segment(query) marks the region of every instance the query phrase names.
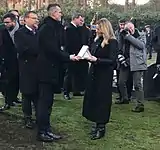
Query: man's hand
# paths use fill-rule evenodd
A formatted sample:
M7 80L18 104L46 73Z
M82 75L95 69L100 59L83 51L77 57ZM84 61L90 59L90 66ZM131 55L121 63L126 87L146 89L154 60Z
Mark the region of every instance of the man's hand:
M75 54L71 55L70 56L70 60L74 61L78 61L82 58L79 56L75 56Z

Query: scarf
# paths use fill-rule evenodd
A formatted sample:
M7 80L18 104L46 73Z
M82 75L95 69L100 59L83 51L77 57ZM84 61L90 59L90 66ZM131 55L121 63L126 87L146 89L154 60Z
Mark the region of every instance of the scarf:
M14 36L15 32L19 29L19 25L17 21L16 24L13 30L12 31L8 31L10 35L10 36L12 39L13 43L15 43L14 40Z

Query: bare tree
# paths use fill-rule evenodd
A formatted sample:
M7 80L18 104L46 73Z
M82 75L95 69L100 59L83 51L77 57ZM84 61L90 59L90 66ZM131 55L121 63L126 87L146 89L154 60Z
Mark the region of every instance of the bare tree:
M124 12L127 12L129 7L129 0L125 0Z
M132 0L132 2L131 7L134 8L135 8L136 4L136 0Z

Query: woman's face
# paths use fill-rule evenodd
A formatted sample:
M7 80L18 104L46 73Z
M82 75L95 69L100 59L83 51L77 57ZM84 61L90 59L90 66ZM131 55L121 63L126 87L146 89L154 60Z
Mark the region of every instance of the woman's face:
M103 36L101 35L103 34L98 24L96 26L96 32L99 36Z

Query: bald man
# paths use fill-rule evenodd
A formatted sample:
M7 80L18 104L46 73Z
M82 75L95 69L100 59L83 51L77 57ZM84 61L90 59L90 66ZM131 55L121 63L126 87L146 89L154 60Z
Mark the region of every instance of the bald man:
M119 59L120 65L121 63L120 70L119 85L120 91L122 95L122 102L124 102L128 100L128 98L126 84L130 72L131 72L133 76L133 79L136 96L136 104L135 108L132 109L133 112L143 112L144 110L144 104L143 102L144 98L143 85L142 81L143 77L143 73L146 69L147 71L147 62L146 64L147 56L145 46L145 44L146 40L144 35L140 35L138 30L136 29L135 28L134 24L130 22L126 22L124 30L121 31L121 34L123 38L123 49L122 49L119 51L118 58L122 58L123 59Z

